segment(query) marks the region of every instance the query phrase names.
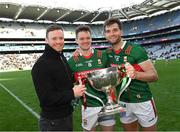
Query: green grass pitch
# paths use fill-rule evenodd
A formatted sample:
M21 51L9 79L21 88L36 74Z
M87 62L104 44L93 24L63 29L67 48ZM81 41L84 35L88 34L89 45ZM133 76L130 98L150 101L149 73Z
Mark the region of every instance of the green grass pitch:
M176 60L170 60L167 64L164 60L156 62L155 66L157 70L159 76L159 80L155 83L151 83L150 85L156 105L158 113L158 124L157 122L158 131L176 131L180 130L180 84L180 60L178 59ZM0 131L35 131L39 130L38 127L38 122L37 118L28 111L16 100L9 94L0 86ZM36 112L39 113L40 110L39 105L32 82L30 71L17 71L15 72L0 72L0 84L2 84L22 101ZM74 131L82 130L81 126L81 122L80 107L74 111ZM120 122L118 116L116 116L116 131L122 130Z

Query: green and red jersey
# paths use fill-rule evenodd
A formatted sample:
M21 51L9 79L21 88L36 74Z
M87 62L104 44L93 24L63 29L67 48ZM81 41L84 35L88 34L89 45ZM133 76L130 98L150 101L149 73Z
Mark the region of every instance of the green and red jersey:
M72 72L73 72L74 78L75 81L78 82L78 77L83 78L84 78L87 73L90 73L95 70L102 69L107 67L107 55L105 51L95 50L97 49L92 49L92 54L89 56L75 55L71 57L68 61L69 64ZM106 104L107 100L106 94L104 92L98 91L93 88L87 83L86 84L86 92L87 92L99 98ZM86 100L87 106L91 107L95 107L102 106L102 103L98 101L98 100L91 97L87 95L86 96Z
M139 64L144 62L149 60L148 59L147 53L144 48L139 45L124 41L124 42L120 50L116 51L113 50L112 47L110 47L106 50L108 58L109 65L111 66L115 66L123 64L125 64L124 59L126 59L125 61L129 62L134 67L136 71L143 71L140 66ZM147 83L139 80L133 79L130 84L128 88L124 91L120 98L121 101L132 103L143 102L151 99L152 98L152 94ZM116 87L118 92L120 88L120 85Z

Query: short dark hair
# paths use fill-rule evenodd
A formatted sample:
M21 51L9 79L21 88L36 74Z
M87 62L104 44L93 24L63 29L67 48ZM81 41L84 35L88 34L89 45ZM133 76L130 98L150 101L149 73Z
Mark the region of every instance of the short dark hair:
M89 32L91 35L91 30L89 26L85 25L81 25L77 27L75 31L76 37L77 38L79 32L85 31L83 32Z
M118 26L121 31L122 29L122 24L118 18L110 18L108 19L104 22L103 29L105 33L105 29L106 27L111 25L117 23Z
M55 30L59 30L63 31L63 28L61 26L54 24L55 25L51 25L47 27L46 32L46 38L48 38L48 33Z

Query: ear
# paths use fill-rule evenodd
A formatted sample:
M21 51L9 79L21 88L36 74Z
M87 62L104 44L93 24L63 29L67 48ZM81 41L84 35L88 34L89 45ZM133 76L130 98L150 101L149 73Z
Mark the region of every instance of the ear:
M123 30L120 30L121 34L122 37L123 34Z
M77 43L77 38L75 38L75 43Z
M78 41L76 37L75 42L78 46Z
M105 31L103 29L102 33L105 37Z
M48 44L48 40L49 39L45 38L45 43Z

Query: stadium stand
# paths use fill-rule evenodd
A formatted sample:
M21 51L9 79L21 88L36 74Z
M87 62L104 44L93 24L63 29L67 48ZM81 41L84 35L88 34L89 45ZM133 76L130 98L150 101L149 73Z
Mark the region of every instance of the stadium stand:
M140 44L145 47L151 59L175 59L180 57L180 14L180 10L176 10L170 11L163 14L158 15L149 17L146 17L142 19L123 21L123 38L128 41L137 42L135 43ZM44 50L45 40L44 42L45 35L45 31L49 23L28 22L8 21L0 21L0 70L21 69L27 69L31 68L34 63ZM75 29L78 24L60 24L65 31L65 43L64 52L66 57L69 58L77 46L75 43ZM87 24L92 28L93 46L95 48L104 49L108 47L109 45L105 39L103 35L103 24Z

